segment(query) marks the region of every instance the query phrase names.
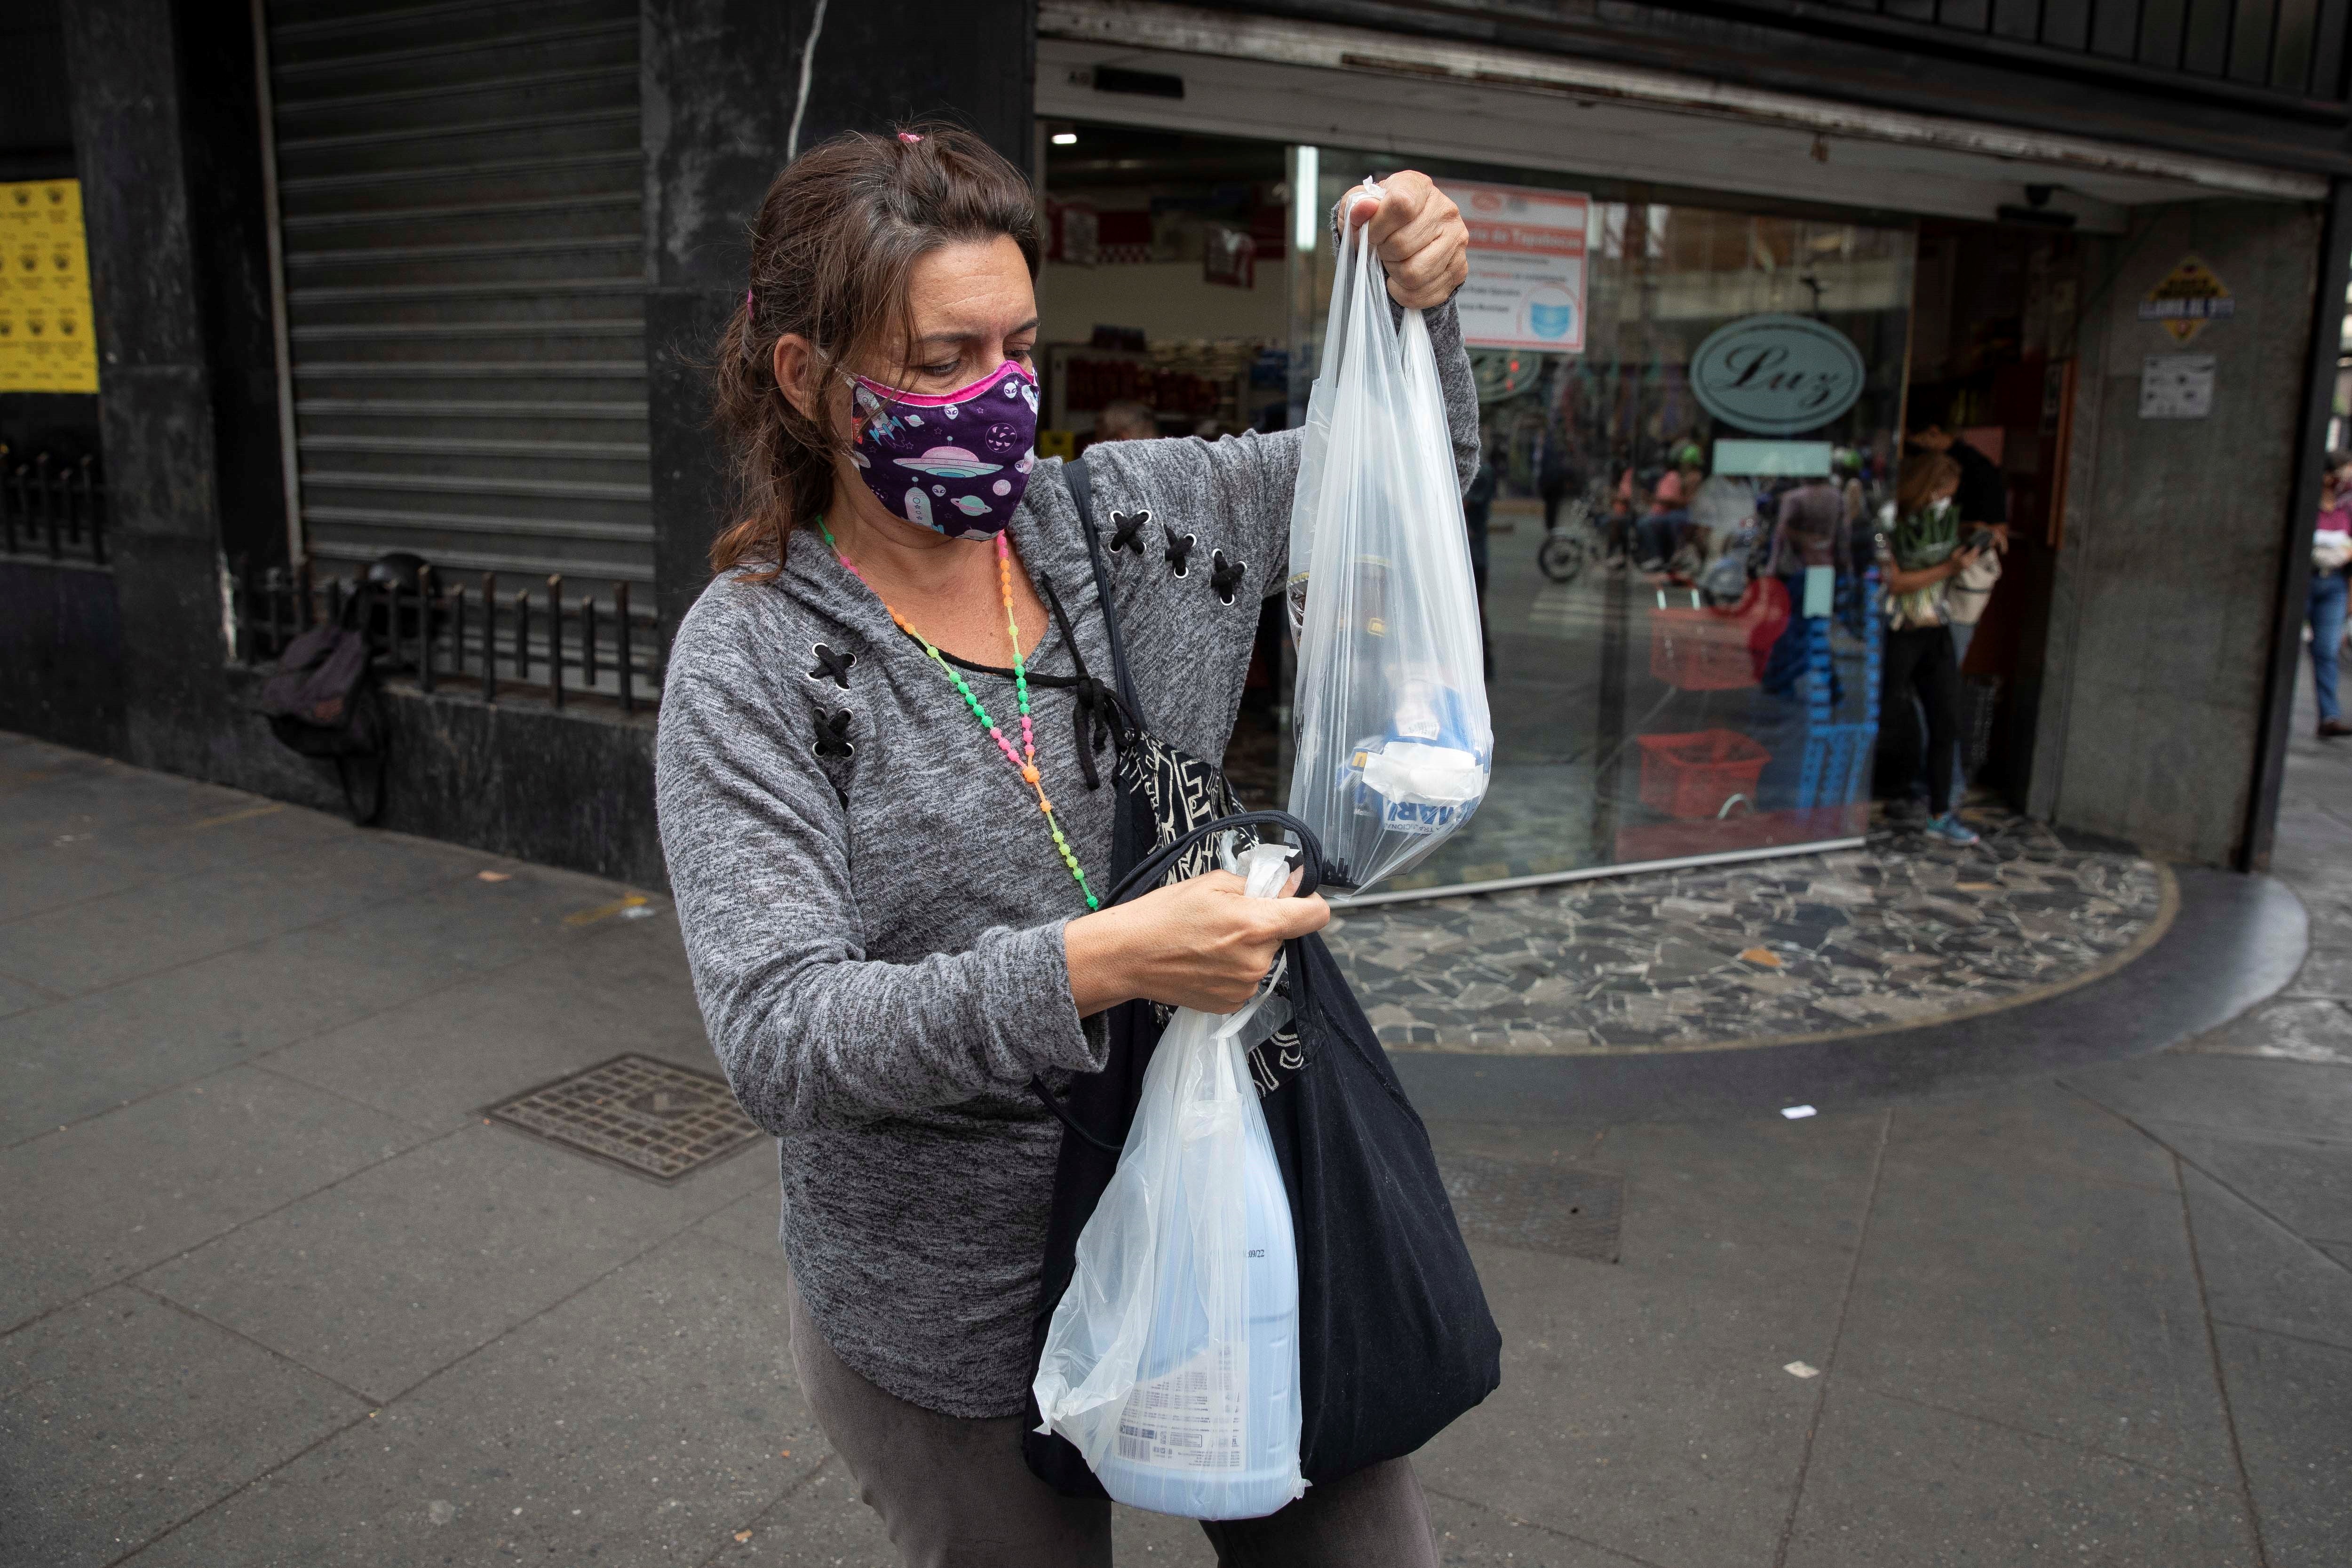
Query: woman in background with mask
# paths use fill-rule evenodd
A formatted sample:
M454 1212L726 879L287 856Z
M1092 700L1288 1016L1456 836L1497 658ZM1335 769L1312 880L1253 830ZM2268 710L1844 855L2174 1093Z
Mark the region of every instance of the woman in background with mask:
M1879 538L1878 558L1885 575L1887 623L1882 711L1890 715L1906 707L1909 694L1916 690L1927 720L1923 758L1931 810L1928 836L1962 847L1976 843L1979 836L1957 818L1952 795L1958 732L1958 672L1945 604L1948 582L1976 559L1977 551L1958 548L1959 515L1953 502L1962 478L1958 463L1941 452L1924 452L1905 458L1898 475L1896 520L1892 533Z
M1020 1450L1061 1127L1030 1092L1104 1066L1103 1011L1132 998L1224 1013L1252 994L1284 941L1326 922L1320 899L1246 900L1239 879L1215 871L1108 909L1114 797L1097 736L1131 737L1135 723L1193 758L1223 757L1265 596L1282 585L1301 434L1119 441L1087 455L1108 589L1143 713L1117 710L1110 637L1086 537L1061 464L1034 458L1037 237L1032 188L1002 157L965 132L929 127L836 139L801 156L772 185L753 229L750 289L719 345L718 419L734 454L740 504L711 553L718 575L678 627L661 709L656 782L663 842L705 1024L742 1109L779 1140L793 1354L801 1392L907 1563L1057 1567L1109 1563L1109 1504L1062 1496L1029 1473ZM1349 226L1368 224L1397 306L1427 309L1461 479L1477 461L1476 397L1450 299L1466 272L1466 229L1427 178L1406 172L1342 202ZM1227 1562L1433 1565L1426 1509L1408 1462L1399 1458L1323 1486L1268 1519L1206 1526Z

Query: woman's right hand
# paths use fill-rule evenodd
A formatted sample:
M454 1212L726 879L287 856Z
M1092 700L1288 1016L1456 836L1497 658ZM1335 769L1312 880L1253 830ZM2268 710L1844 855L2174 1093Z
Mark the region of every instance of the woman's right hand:
M1065 946L1071 992L1080 1017L1138 997L1213 1014L1228 1013L1246 1002L1264 980L1284 942L1324 929L1331 914L1322 897L1247 898L1242 879L1225 871L1213 871L1072 921L1065 927Z

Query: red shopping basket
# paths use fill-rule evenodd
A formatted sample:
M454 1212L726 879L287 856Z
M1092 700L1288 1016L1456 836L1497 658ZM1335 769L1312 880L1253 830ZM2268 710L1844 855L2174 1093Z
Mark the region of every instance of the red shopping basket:
M1636 736L1641 750L1640 795L1642 804L1668 816L1684 819L1715 818L1737 797L1751 809L1761 772L1769 760L1769 753L1752 739L1729 730L1714 729L1693 732Z
M1758 685L1757 661L1750 656L1749 638L1754 623L1748 616L1703 606L1686 608L1661 606L1651 611L1650 671L1655 679L1683 690L1734 689Z

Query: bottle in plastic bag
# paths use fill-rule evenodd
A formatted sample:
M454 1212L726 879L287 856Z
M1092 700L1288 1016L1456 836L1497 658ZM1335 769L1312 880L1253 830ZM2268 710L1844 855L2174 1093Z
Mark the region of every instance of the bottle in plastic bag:
M1361 890L1420 860L1467 821L1486 792L1493 758L1475 585L1445 408L1425 323L1416 310L1394 323L1366 227L1342 244L1320 371L1310 398L1293 515L1287 601L1298 652L1294 718L1297 746L1288 808L1318 835L1330 883Z
M1262 1518L1303 1494L1297 1264L1290 1208L1244 1054L1243 1031L1260 1001L1221 1017L1181 1009L1171 1021L1148 1065L1137 1110L1118 1169L1077 1241L1073 1279L1052 1319L1034 1389L1045 1426L1073 1442L1114 1500L1150 1510L1200 1519ZM1249 896L1276 897L1288 875L1287 849L1262 845L1243 857Z

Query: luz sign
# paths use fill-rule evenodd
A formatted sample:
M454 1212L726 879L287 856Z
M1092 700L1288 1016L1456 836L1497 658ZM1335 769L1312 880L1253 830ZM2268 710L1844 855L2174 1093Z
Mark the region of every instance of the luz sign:
M1817 429L1843 415L1861 396L1867 375L1862 354L1846 336L1822 321L1792 314L1767 313L1735 321L1706 338L1693 356L1689 373L1693 394L1708 412L1727 424L1759 435L1787 436Z

